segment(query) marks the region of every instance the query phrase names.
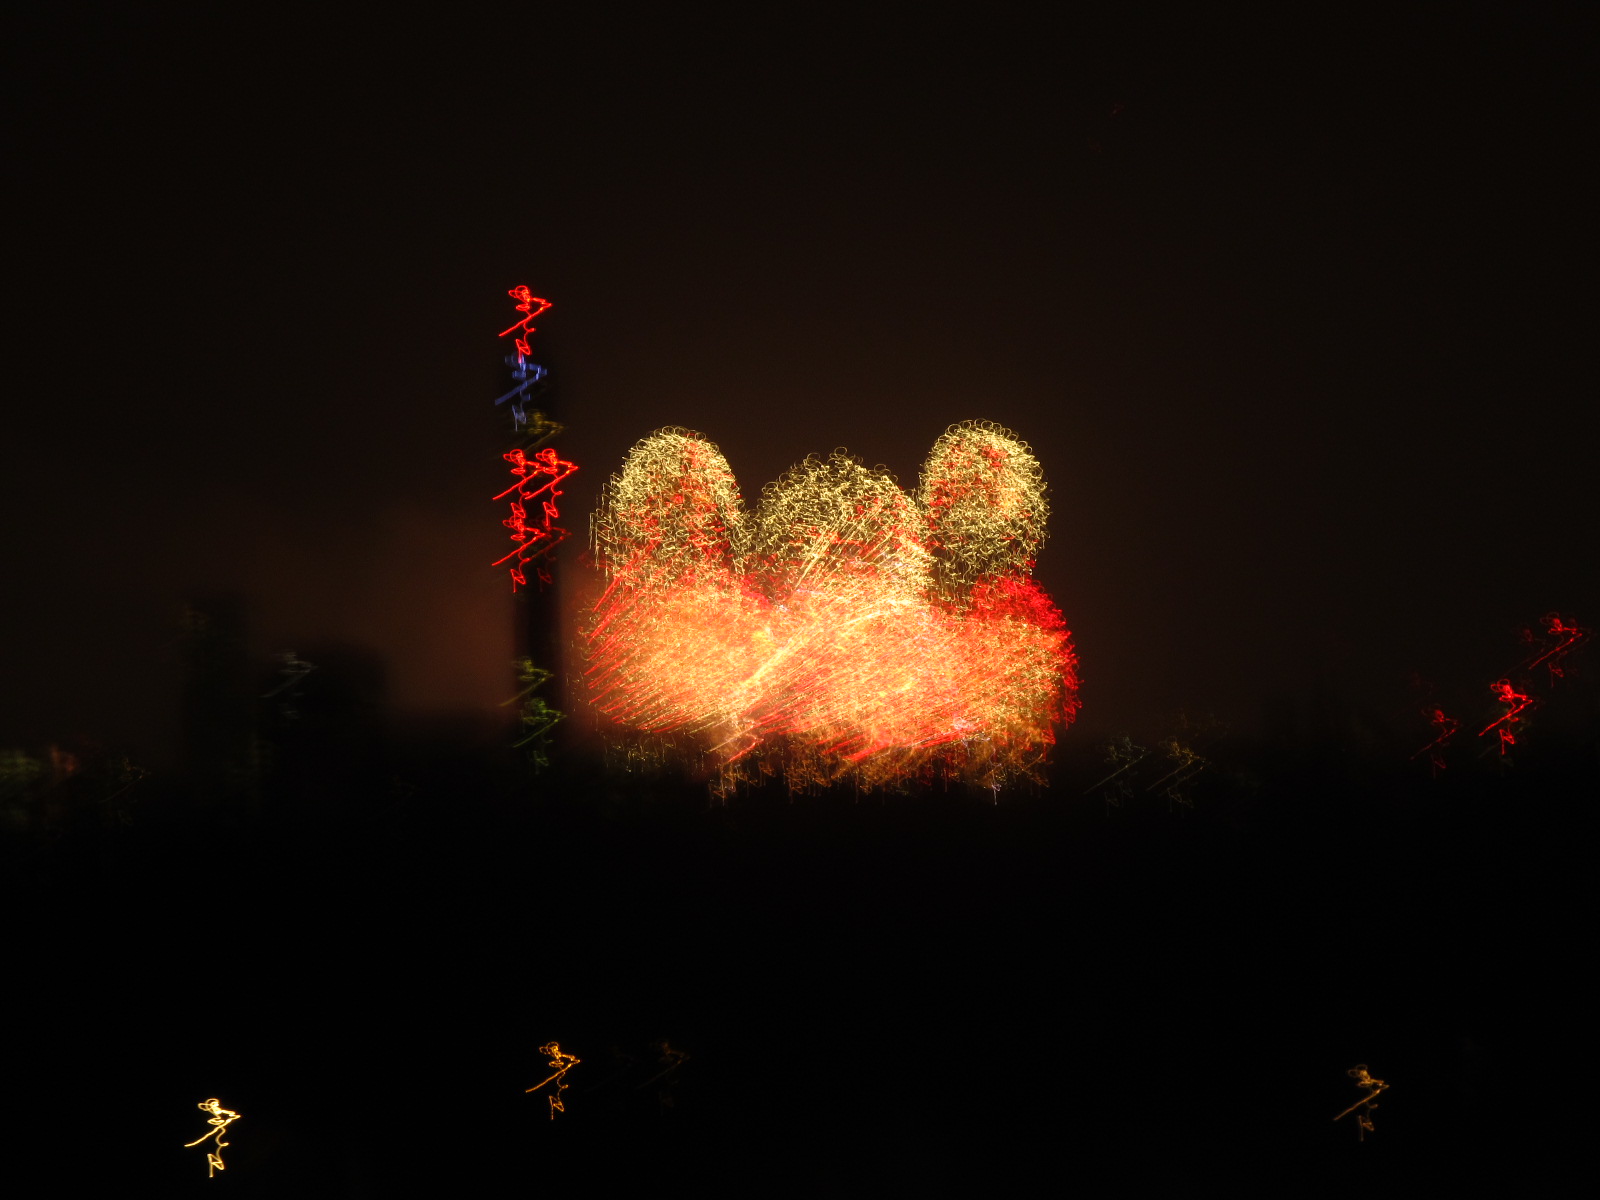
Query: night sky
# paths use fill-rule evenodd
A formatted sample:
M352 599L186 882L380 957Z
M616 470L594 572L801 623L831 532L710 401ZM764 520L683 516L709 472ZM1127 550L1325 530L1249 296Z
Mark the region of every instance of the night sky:
M1585 840L1596 784L1595 646L1534 680L1544 703L1508 755L1469 724L1500 713L1487 686L1528 654L1516 633L1549 612L1600 625L1594 400L1594 6L1476 4L1236 11L1020 6L595 9L288 14L275 8L46 5L5 29L6 413L0 428L0 865L7 1075L52 1169L132 1195L211 1185L182 1137L208 1094L246 1113L225 1185L239 1195L705 1194L948 1194L959 1162L979 1195L1030 1195L1144 1167L1195 1182L1201 1155L1224 1155L1229 1186L1279 1154L1296 1164L1256 1195L1310 1195L1327 1178L1366 1192L1404 1164L1417 1195L1497 1154L1539 1195L1533 1137L1586 1137L1552 1077L1573 1060ZM703 772L606 757L564 731L542 776L509 748L509 699L530 613L571 625L591 576L586 531L598 490L635 441L666 425L700 430L724 450L750 503L793 462L843 446L912 486L933 439L961 419L996 420L1033 445L1054 507L1036 574L1068 618L1082 667L1082 716L1058 741L1051 783L991 798L954 787L790 796L774 785L713 798ZM533 339L573 461L555 592L519 608L502 571L506 346L515 284L555 301ZM1099 786L1108 738L1178 735L1212 759L1192 794L1169 795L1147 770L1125 804ZM581 1048L586 1074L561 1122L520 1091L544 1038ZM1328 1118L1356 1097L1344 1071L1362 1060L1396 1081L1370 1145ZM233 596L247 620L242 658L212 675L184 608L223 613ZM298 712L258 693L284 650L317 664ZM1432 697L1464 722L1445 771L1417 758ZM655 1082L657 1038L693 1053L680 1088Z
M1007 424L1037 449L1055 508L1038 573L1069 618L1082 657L1085 728L1143 729L1194 711L1247 731L1269 706L1328 690L1391 721L1410 718L1409 677L1474 686L1516 660L1511 631L1552 609L1593 616L1593 421L1586 338L1592 322L1592 29L1577 6L1473 6L1383 17L1037 16L1032 7L741 15L676 7L648 16L260 16L245 26L218 10L60 11L12 34L6 168L13 235L8 248L4 736L35 742L81 735L162 762L174 739L178 615L187 596L246 595L257 653L350 644L382 657L392 704L409 711L490 710L508 694L512 609L499 557L501 341L517 282L556 301L536 335L581 472L561 506L581 536L597 489L636 438L669 423L699 429L725 449L748 498L803 455L843 446L912 484L931 440L951 421L980 416ZM579 573L580 535L564 552L563 574Z

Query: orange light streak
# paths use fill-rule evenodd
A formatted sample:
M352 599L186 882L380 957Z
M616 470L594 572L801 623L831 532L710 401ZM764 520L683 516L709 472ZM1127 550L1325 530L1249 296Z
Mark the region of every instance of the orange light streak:
M1551 612L1540 619L1547 636L1555 640L1553 644L1542 647L1543 652L1525 662L1517 670L1527 671L1544 664L1552 679L1564 677L1565 670L1561 661L1588 639L1592 631L1573 622L1569 623L1558 613ZM1528 641L1538 640L1529 630L1526 635Z
M559 1097L568 1088L563 1079L567 1072L581 1061L575 1056L562 1052L558 1043L552 1042L540 1047L540 1053L550 1056L549 1066L556 1068L555 1072L535 1086L525 1090L525 1094L531 1094L554 1082L557 1089L547 1097L551 1120L555 1118L557 1112L565 1112L564 1104Z
M1358 1116L1358 1140L1364 1141L1365 1133L1375 1131L1370 1114L1378 1106L1375 1101L1377 1096L1390 1087L1387 1083L1371 1076L1365 1064L1360 1064L1346 1073L1365 1091L1362 1098L1334 1118L1335 1122L1358 1110L1362 1110Z

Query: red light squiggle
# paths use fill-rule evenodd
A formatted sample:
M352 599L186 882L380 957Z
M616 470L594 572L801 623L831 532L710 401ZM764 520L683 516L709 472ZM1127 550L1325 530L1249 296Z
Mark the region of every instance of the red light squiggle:
M1370 1114L1378 1108L1377 1097L1390 1088L1387 1083L1371 1076L1365 1063L1346 1072L1363 1091L1363 1097L1334 1117L1334 1123L1359 1110L1357 1122L1359 1141L1364 1141L1365 1133L1375 1131Z
M576 464L561 459L553 448L544 448L530 456L518 448L501 455L509 463L516 482L492 498L498 501L514 494L510 504L510 516L501 523L511 531L510 537L517 547L489 565L497 567L515 558L509 569L514 591L527 583L523 567L549 553L570 535L569 531L554 524L560 514L553 499L563 494L557 485L578 470ZM541 497L542 520L529 522L527 508L528 502ZM546 482L534 487L538 479L546 476Z
M1478 736L1482 737L1492 731L1497 731L1500 742L1500 754L1505 755L1508 747L1516 743L1515 731L1522 723L1521 713L1534 703L1528 695L1518 692L1508 680L1502 678L1489 686L1500 703L1506 706L1506 711L1495 721L1481 730Z
M1425 713L1435 731L1435 737L1411 756L1413 761L1425 754L1429 755L1430 765L1435 772L1445 769L1444 751L1459 728L1459 722L1446 714L1442 709L1435 707Z
M1573 622L1569 623L1558 613L1550 613L1541 618L1545 633L1542 638L1530 629L1523 632L1525 641L1538 646L1540 652L1519 666L1518 671L1529 671L1541 665L1546 667L1552 679L1562 678L1565 674L1564 659L1589 639L1592 631Z
M545 312L553 308L553 304L545 299L534 296L526 285L519 285L508 291L508 294L518 301L516 309L524 314L523 319L502 331L498 336L503 337L520 330L529 336L536 330L531 323ZM519 356L519 367L524 363L531 350L526 337L520 337L514 340Z
M732 472L716 447L696 433L669 428L641 441L608 484L594 518L594 546L607 583L583 630L591 702L623 727L664 738L687 734L719 765L725 782L780 770L795 789L846 780L869 788L934 776L965 778L989 786L1038 772L1057 725L1068 725L1077 711L1076 659L1065 623L1048 596L1028 577L1047 511L1039 466L1026 445L998 426L974 422L952 427L933 447L915 501L887 475L842 455L807 460L766 490L757 509L746 513Z
M493 497L496 502L511 496L509 516L502 521L516 547L490 565L497 567L507 563L513 592L527 584L525 567L550 554L570 533L556 523L560 515L554 499L562 494L558 485L577 469L576 465L559 458L552 448L534 450L563 429L540 412L529 413L526 407L535 388L549 375L545 368L529 363L529 337L534 331L533 321L554 306L549 301L533 295L528 287L520 284L508 291L523 319L500 333L501 337L522 331L516 342L517 354L512 375L519 385L495 400L496 405L511 399L514 427L525 432L524 444L501 455L512 464L513 484ZM540 515L530 520L529 503L538 499ZM549 583L549 573L542 566L537 569L541 582Z

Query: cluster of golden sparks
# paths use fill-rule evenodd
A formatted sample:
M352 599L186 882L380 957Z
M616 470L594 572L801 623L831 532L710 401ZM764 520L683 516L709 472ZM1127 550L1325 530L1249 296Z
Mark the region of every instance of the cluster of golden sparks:
M745 508L732 470L716 446L697 433L670 427L641 440L606 485L592 523L594 550L606 586L583 627L587 683L593 704L624 728L710 753L725 782L781 772L796 790L845 780L870 788L938 776L996 787L1014 776L1035 776L1058 725L1069 724L1077 708L1076 660L1062 615L1030 576L1048 513L1042 471L1027 445L996 424L968 421L951 427L934 443L913 498L883 468L869 468L841 452L804 461L766 489L754 510Z

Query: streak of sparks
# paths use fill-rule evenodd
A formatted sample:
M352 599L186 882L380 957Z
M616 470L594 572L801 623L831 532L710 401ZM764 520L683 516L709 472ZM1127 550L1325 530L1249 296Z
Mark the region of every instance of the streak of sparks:
M1505 708L1505 713L1478 733L1481 738L1493 730L1498 733L1501 756L1506 753L1508 747L1516 743L1515 731L1524 723L1520 714L1534 704L1531 697L1518 691L1507 679L1501 679L1490 685L1490 689Z
M1387 1083L1371 1076L1365 1063L1357 1066L1346 1073L1363 1089L1363 1097L1332 1119L1336 1122L1358 1110L1358 1140L1364 1141L1365 1133L1374 1131L1370 1113L1377 1108L1376 1097L1390 1087Z
M1192 808L1193 802L1184 786L1208 767L1209 762L1173 736L1162 743L1162 748L1169 760L1177 764L1174 768L1146 788L1147 793L1166 783L1165 792L1170 802L1176 802Z
M534 296L526 285L519 285L507 293L519 302L515 309L524 314L523 319L502 331L498 336L503 337L518 331L525 335L514 339L520 366L532 352L527 337L535 331L532 322L554 306L547 300Z
M533 295L525 284L508 291L523 319L499 333L500 338L521 331L515 340L516 356L505 359L519 385L495 399L495 405L512 400L513 428L522 432L522 444L501 455L510 464L514 482L491 498L494 502L509 498L509 516L500 523L509 529L514 548L490 564L496 568L512 560L507 569L513 592L527 584L525 568L532 563L541 582L549 583L550 575L541 563L569 534L556 523L560 515L555 499L563 494L558 485L578 469L576 465L560 458L552 448L538 449L564 428L541 413L527 408L549 373L544 367L531 362L529 339L536 330L532 322L554 306L549 301ZM530 516L530 505L539 499L539 511ZM540 476L550 477L537 487L533 485Z
M540 1053L550 1056L548 1065L556 1069L553 1074L533 1087L524 1090L526 1095L537 1091L553 1082L556 1086L555 1091L547 1096L549 1104L550 1118L554 1120L557 1113L565 1111L561 1096L568 1086L564 1082L564 1076L570 1069L581 1061L575 1056L563 1052L558 1043L552 1042L540 1047Z
M1411 756L1412 761L1426 753L1429 757L1431 767L1435 774L1446 767L1444 751L1459 728L1459 721L1447 715L1442 709L1435 706L1425 712L1435 731L1435 738Z
M1543 638L1527 629L1524 635L1528 642L1537 646L1539 652L1518 667L1517 671L1529 671L1541 665L1546 666L1552 681L1565 675L1563 660L1591 637L1591 630L1566 620L1558 613L1551 612L1540 619L1545 631Z
M528 456L521 448L504 453L501 458L510 463L515 482L491 499L499 500L515 492L515 499L510 501L511 516L501 522L508 529L515 548L489 565L498 566L514 558L509 570L513 591L526 583L523 567L544 557L569 536L568 531L554 524L560 515L554 500L563 494L558 485L579 469L577 465L560 458L553 448L545 447ZM529 520L527 505L535 499L540 499L542 519ZM541 475L551 478L535 488L534 483Z
M915 499L888 474L838 452L826 459L808 458L766 489L757 507L746 510L731 468L715 445L690 430L665 429L639 442L606 486L593 520L594 550L606 584L583 629L590 700L620 725L647 735L689 734L735 780L758 761L777 765L795 790L844 780L872 788L938 775L992 787L1017 775L1036 775L1057 726L1069 724L1077 710L1076 659L1062 615L1029 576L1048 513L1042 471L1027 445L997 425L969 421L946 430L930 452Z
M207 1123L213 1128L196 1140L186 1144L184 1148L190 1148L209 1140L213 1140L217 1150L208 1151L208 1178L213 1177L217 1171L226 1169L219 1150L230 1144L223 1140L222 1135L233 1121L240 1119L240 1114L222 1107L215 1097L196 1105L200 1110L212 1114Z

